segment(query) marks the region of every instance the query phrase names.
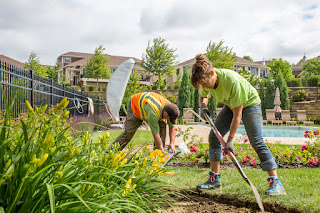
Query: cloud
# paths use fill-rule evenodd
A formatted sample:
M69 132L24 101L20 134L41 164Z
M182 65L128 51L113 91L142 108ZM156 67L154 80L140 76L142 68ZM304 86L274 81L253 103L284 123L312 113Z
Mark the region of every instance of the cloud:
M107 54L129 56L140 58L145 51L148 42L157 37L163 37L172 48L176 48L180 61L188 60L198 53L204 53L209 42L218 42L223 39L226 45L232 48L238 56L249 55L255 60L259 60L277 57L281 57L295 63L302 57L305 51L307 58L320 55L320 31L318 27L320 20L320 10L318 1L314 0L306 1L295 0L287 1L270 0L265 2L248 0L223 2L214 0L193 1L189 0L167 0L157 1L141 0L137 1L125 0L120 1L102 0L55 0L51 1L35 0L31 1L23 0L0 1L0 31L1 35L0 46L0 53L24 62L28 59L29 54L33 51L37 53L42 63L47 64L53 64L58 56L68 51L91 52L99 45L104 45Z

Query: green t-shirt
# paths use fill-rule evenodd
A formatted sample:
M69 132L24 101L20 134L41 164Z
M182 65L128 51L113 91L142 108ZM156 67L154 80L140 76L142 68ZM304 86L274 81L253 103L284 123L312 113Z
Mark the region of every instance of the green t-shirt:
M152 133L159 133L159 122L162 118L162 112L161 110L160 115L161 115L160 120L154 110L150 104L146 103L144 106L144 109L147 115L148 120L146 121L150 127ZM173 127L173 125L168 119L167 124L171 127Z
M207 97L209 91L217 101L222 103L226 105L232 109L237 107L243 104L243 108L253 105L257 105L261 103L261 101L257 91L248 81L236 72L231 70L225 69L220 69L214 68L218 76L218 85L216 89L210 89L204 88L199 90L199 95L202 97Z

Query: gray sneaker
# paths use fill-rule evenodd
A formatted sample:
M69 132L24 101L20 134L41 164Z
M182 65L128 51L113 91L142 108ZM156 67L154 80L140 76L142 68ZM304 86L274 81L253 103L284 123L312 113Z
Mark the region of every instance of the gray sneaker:
M210 171L209 174L210 177L208 179L204 184L198 185L196 189L199 191L207 190L212 189L218 188L222 188L221 179L221 178L220 174L216 174L216 173Z
M269 183L269 188L265 193L265 195L286 195L286 192L281 182L278 178L274 177L270 177L267 179Z

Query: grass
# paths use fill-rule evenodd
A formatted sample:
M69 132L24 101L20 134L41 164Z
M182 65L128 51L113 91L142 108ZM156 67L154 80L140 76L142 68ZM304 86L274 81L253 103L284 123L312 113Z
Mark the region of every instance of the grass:
M318 201L320 200L320 192L317 187L320 185L320 177L319 179L320 168L303 168L299 169L278 169L279 177L285 187L287 194L286 196L267 196L263 194L267 188L268 184L266 180L268 177L267 173L259 169L243 169L248 178L253 182L259 193L263 202L277 202L283 205L310 212L320 212L320 205ZM221 170L221 172L223 187L221 190L212 190L208 193L217 194L223 194L232 197L255 201L255 198L250 186L244 181L237 170ZM167 176L161 177L164 181L175 186L179 189L188 190L194 190L196 186L205 182L208 177L208 169L175 168L169 168L176 173L174 176Z
M151 131L143 130L137 130L136 134L134 136L130 142L133 145L153 145L153 141L154 141ZM118 131L110 131L110 140L108 140L112 143L123 131L124 130L120 130ZM97 132L93 133L92 137L91 137L94 141L100 137L98 136L102 136L105 135L106 132Z

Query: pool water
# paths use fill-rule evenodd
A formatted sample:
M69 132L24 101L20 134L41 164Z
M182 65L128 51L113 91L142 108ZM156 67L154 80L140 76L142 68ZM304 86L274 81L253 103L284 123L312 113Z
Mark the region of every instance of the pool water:
M304 138L305 131L308 130L315 130L319 129L314 127L288 126L263 126L263 137L287 137L300 138ZM240 125L238 128L237 133L240 134L247 134L243 125Z

